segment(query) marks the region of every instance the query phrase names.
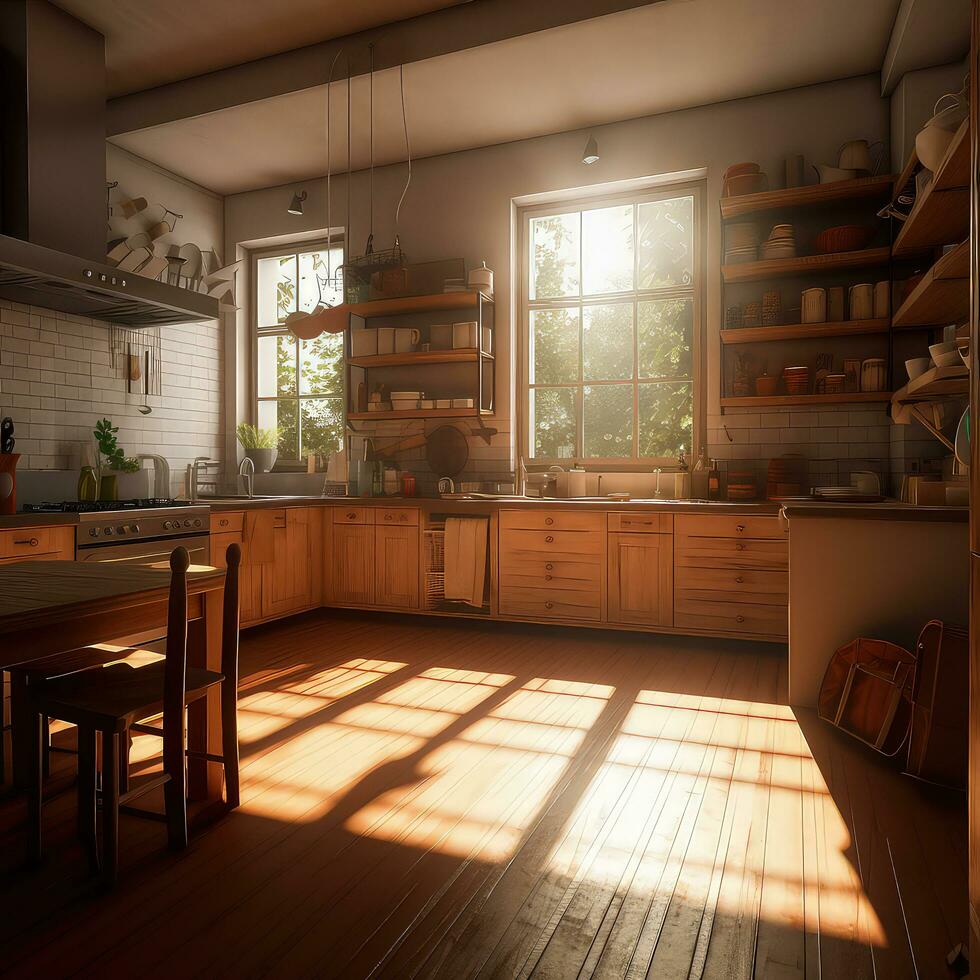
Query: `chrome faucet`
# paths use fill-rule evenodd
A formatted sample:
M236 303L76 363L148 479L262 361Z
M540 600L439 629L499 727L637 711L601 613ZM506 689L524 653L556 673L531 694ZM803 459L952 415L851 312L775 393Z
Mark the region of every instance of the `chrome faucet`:
M246 456L242 459L239 469L239 476L242 478L246 493L249 499L253 498L254 494L254 480L255 470L253 461L250 457Z

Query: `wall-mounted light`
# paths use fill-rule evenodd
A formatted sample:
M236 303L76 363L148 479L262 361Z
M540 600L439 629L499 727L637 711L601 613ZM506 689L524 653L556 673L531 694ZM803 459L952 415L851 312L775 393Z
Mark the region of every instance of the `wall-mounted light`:
M307 198L307 193L305 190L299 193L294 193L292 200L287 210L289 214L301 216L303 215L303 203Z
M594 136L590 136L587 142L582 159L582 163L589 165L593 164L599 160L599 154L596 140Z

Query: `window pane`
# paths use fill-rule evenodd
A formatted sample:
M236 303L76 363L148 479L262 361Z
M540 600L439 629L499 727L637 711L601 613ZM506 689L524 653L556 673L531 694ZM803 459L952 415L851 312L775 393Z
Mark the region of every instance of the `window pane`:
M662 457L676 457L680 451L690 452L692 443L693 405L693 385L689 382L643 384L639 386L639 452L641 456Z
M299 350L300 370L300 393L304 395L311 394L341 394L343 390L343 334L323 334L311 341L301 341Z
M579 380L579 317L577 308L531 311L531 341L533 348L530 365L531 369L530 382L534 384L550 384L575 382Z
M296 340L290 336L258 337L258 362L257 381L259 397L273 397L296 394Z
M638 288L645 289L671 285L689 285L693 281L694 259L693 235L694 209L694 197L682 197L674 199L638 205Z
M325 398L321 399L305 399L301 400L302 424L302 457L311 453L326 454L338 451L341 446L343 430L343 402L341 398Z
M298 426L299 404L297 399L287 399L279 401L260 401L258 405L258 425L260 429L278 429L278 443L280 458L294 460L299 458Z
M530 298L573 296L579 295L579 239L580 217L577 213L531 219Z
M686 378L692 376L693 300L688 297L641 302L637 306L639 373L640 377Z
M257 269L258 327L274 326L281 323L289 313L296 311L296 257L291 256L263 258L258 260Z
M326 249L300 254L298 258L299 266L299 290L298 309L310 313L321 299L327 305L335 305L342 301L342 288L333 288L330 279L336 279L339 285L338 267L343 261L342 249L334 247L331 251L328 271L328 255Z
M633 308L631 303L583 307L584 379L588 381L630 379L633 374Z
M582 212L583 294L590 295L631 290L633 286L634 245L633 238L633 205L625 205Z
M628 457L632 455L633 405L633 385L603 385L599 386L585 386L584 391L584 455L588 457Z
M575 389L532 389L529 393L530 414L533 421L532 444L534 457L557 458L569 458L575 456L575 432L576 428Z

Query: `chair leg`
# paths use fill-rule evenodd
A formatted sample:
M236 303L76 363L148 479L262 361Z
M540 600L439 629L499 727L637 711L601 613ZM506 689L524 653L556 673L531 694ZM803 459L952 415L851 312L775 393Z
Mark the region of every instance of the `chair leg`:
M223 764L226 790L226 800L229 808L237 808L240 803L239 750L237 724L237 691L236 686L231 679L225 679L221 684L221 715Z
M29 861L34 864L40 863L42 852L42 809L43 787L42 760L42 744L43 736L41 715L32 710L24 715L22 735L27 744L30 763L30 774L28 791L29 839Z
M103 877L107 885L112 886L116 883L118 864L119 777L119 734L106 731L102 733L103 761L102 773L103 831Z
M185 756L185 737L184 712L180 712L178 721L173 730L165 730L163 754L164 768L171 778L164 786L165 800L165 807L168 829L169 845L174 849L185 849L188 842Z
M126 793L129 789L130 761L130 756L133 739L128 729L120 735L119 754L119 784L121 793Z
M96 873L99 869L99 855L96 818L97 803L96 780L96 734L94 729L86 726L78 728L78 805L77 824L78 836L88 857L91 869Z
M50 775L51 734L50 729L50 720L46 715L42 719L42 731L43 735L42 746L42 769L44 778L47 779Z

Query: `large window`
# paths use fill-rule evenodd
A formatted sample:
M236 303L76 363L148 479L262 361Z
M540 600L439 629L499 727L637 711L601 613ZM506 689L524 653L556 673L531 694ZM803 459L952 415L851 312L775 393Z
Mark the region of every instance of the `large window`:
M701 187L687 186L664 192L564 206L529 209L523 212L523 413L522 454L531 461L625 464L654 461L675 461L681 451L691 454L701 413L698 398L702 308L700 243Z
M311 312L320 300L332 305L342 301L342 290L328 278L327 245L314 246L307 243L295 250L256 254L253 261L257 424L262 429L277 428L280 464L297 463L311 453L326 454L341 447L344 428L344 393L343 334L324 334L311 341L298 341L284 326L285 318L294 311ZM343 259L343 249L334 243L331 247L329 271L334 278Z

